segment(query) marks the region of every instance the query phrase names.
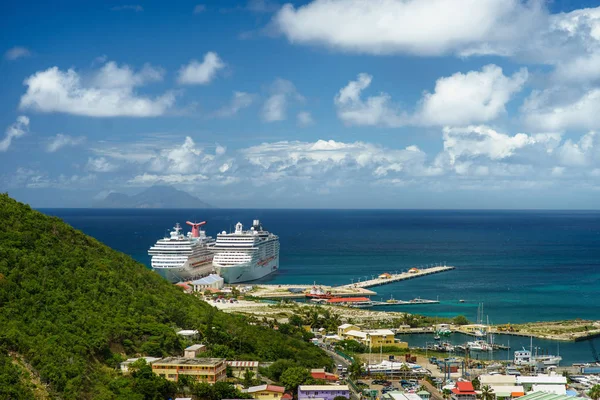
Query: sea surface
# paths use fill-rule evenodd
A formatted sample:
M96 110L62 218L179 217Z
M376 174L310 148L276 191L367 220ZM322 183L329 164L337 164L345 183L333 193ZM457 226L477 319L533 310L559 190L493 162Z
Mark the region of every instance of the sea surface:
M513 323L581 318L586 319L600 319L600 211L461 211L383 210L269 210L216 209L198 210L114 209L41 209L45 213L58 216L74 227L149 266L148 248L160 238L177 222L184 224L186 220L207 221L206 232L214 237L220 231L230 231L239 220L248 227L253 219L260 219L264 227L280 236L280 271L260 281L275 284L318 284L331 285L346 284L386 272L392 273L410 268L442 263L455 266L456 270L374 288L378 295L375 299L439 299L440 305L390 306L381 309L397 311L401 310L428 315L450 317L462 314L475 322L479 303L483 303L485 319L492 323ZM592 360L589 342L561 344L561 355L570 347L579 349L576 361ZM540 347L556 349L556 344L541 343ZM412 338L415 343L422 339Z

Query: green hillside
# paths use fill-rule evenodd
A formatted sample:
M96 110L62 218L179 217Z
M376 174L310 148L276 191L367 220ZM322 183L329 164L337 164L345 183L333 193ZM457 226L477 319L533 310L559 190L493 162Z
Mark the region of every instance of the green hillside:
M191 295L186 294L126 255L113 250L54 217L46 216L12 199L5 194L0 194L0 320L0 353L5 361L9 352L23 358L39 376L40 383L49 385L51 395L58 398L128 399L165 398L172 389L165 381L140 384L139 377L122 377L116 368L124 357L144 355L159 356L180 354L186 345L175 333L177 329L199 329L209 346L211 355L242 359L269 360L287 359L306 367L329 365L331 361L321 350L303 340L298 329L288 336L260 326L249 325L244 317L224 314ZM16 398L6 394L8 390L0 372L0 398Z

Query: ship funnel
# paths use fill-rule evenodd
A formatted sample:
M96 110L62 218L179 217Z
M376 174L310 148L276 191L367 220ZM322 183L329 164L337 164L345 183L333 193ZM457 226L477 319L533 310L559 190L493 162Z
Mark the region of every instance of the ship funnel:
M260 225L260 221L258 219L254 219L256 220L253 220L253 225L254 227L258 227Z
M206 221L205 221L198 223L193 223L189 221L186 221L186 224L192 226L192 237L200 237L200 226L205 225L206 223Z

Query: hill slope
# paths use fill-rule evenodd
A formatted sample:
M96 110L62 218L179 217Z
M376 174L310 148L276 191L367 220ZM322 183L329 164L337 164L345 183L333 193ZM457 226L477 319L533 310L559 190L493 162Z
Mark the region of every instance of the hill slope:
M12 350L21 355L57 397L68 399L121 399L165 398L158 382L155 395L140 394L143 389L128 377L121 377L115 368L125 356L146 355L159 356L180 354L186 344L174 333L178 329L198 329L209 346L209 355L259 360L289 359L307 367L327 365L331 362L323 352L301 339L301 335L287 336L265 328L248 324L244 317L224 314L193 296L186 294L126 255L113 250L67 225L57 218L46 216L10 198L5 194L0 194L0 344L0 355ZM0 398L3 389L0 381Z
M165 186L155 185L135 195L129 196L125 194L115 192L111 193L104 199L95 203L93 207L102 208L212 208L212 206L193 196L186 192L174 188L170 186Z

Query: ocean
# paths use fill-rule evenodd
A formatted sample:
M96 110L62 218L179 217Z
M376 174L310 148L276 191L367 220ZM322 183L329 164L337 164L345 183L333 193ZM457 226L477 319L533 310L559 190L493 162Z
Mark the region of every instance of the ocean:
M248 227L254 219L260 219L264 227L280 236L280 271L260 281L275 284L346 284L386 272L392 273L410 268L442 263L455 266L456 270L374 288L378 295L374 299L439 299L440 305L390 306L384 310L401 310L433 316L450 317L461 314L474 321L477 317L478 304L483 302L485 315L491 323L511 323L582 318L600 320L600 211L501 211L365 210L269 210L215 209L198 210L112 209L41 209L45 213L58 216L74 227L149 266L148 248L160 238L177 222L184 224L186 220L207 221L206 232L213 237L222 230L229 231L239 220ZM561 344L561 355L579 348L576 361L590 361L592 357L588 342ZM556 345L541 342L539 347L556 349ZM422 339L412 338L415 343Z

